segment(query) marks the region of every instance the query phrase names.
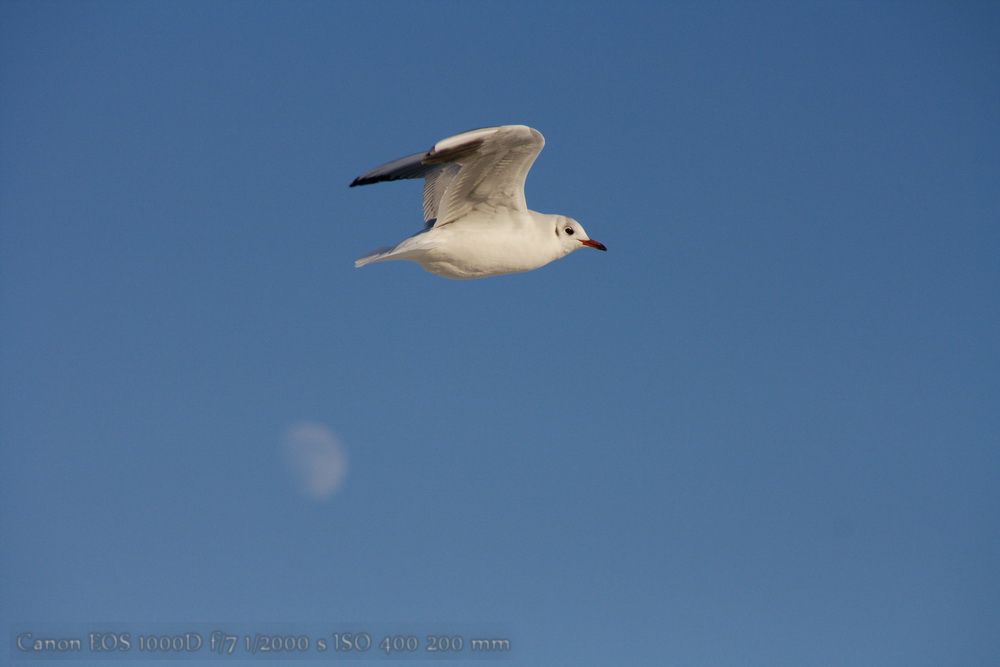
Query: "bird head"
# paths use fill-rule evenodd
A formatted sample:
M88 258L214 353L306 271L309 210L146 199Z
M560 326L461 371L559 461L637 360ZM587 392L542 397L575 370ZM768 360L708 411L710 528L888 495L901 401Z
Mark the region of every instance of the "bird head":
M574 219L563 216L555 216L555 234L565 254L573 251L585 246L594 248L603 251L607 250L604 245L594 240L589 238L582 226Z

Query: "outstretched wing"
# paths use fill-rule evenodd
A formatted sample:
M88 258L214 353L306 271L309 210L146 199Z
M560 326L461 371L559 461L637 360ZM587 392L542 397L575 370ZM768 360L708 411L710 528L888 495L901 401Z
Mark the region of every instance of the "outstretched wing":
M430 151L404 157L377 168L355 179L351 187L384 181L417 178L425 178L423 198L425 220L429 226L439 226L460 218L476 208L492 209L504 207L514 210L525 210L524 181L531 166L544 145L544 139L538 131L521 125L511 125L474 130L439 141Z

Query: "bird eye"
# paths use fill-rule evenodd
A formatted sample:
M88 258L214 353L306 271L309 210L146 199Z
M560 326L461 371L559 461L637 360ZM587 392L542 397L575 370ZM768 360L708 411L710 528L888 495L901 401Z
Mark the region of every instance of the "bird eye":
M565 227L564 232L568 235L573 235L575 230L571 227Z

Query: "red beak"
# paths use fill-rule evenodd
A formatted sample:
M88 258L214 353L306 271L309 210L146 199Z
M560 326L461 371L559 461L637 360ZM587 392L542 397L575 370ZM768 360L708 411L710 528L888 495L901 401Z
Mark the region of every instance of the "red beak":
M602 251L606 251L608 249L602 244L594 240L590 239L586 239L581 241L582 244Z

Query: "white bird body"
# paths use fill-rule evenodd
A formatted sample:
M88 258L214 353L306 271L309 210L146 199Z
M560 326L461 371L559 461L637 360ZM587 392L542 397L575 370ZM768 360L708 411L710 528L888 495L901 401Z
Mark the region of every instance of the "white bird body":
M536 213L526 207L523 188L527 173L544 144L542 134L526 126L514 125L473 130L438 142L431 150L396 160L358 177L350 186L410 178L425 178L423 198L425 229L393 246L378 249L358 259L356 267L385 260L408 260L416 262L429 272L451 279L471 279L533 270L584 246L607 250L603 245L590 239L578 222L565 216Z

